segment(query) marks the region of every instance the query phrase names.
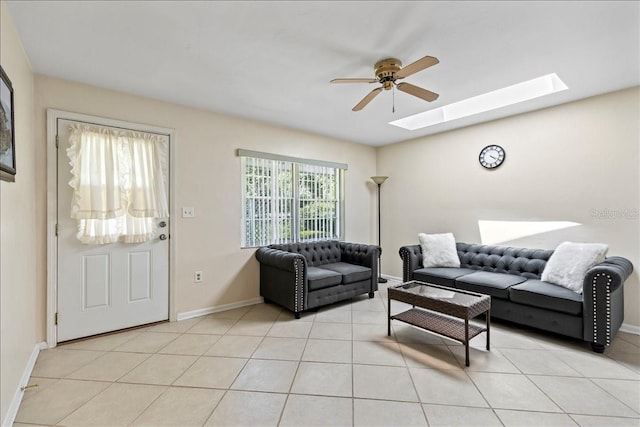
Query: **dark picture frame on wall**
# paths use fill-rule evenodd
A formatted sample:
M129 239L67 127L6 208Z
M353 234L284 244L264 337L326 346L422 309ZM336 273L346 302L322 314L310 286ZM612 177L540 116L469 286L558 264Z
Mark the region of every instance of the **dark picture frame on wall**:
M13 89L10 79L0 65L0 180L15 182L16 169L15 136L14 101Z

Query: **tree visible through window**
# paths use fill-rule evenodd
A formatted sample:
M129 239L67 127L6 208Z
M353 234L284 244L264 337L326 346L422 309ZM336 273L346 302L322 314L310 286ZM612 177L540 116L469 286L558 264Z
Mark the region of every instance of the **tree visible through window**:
M340 239L342 235L342 215L343 211L342 192L343 168L326 166L319 162L312 164L286 160L242 156L243 179L243 247L261 246L269 244L326 239Z

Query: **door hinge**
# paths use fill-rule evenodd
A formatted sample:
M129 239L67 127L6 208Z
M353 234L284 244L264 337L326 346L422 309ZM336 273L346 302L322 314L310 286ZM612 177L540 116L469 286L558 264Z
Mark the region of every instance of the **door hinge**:
M58 148L59 146L59 137L60 136L56 135L55 140L55 147Z
M57 238L58 234L59 228L57 223L56 225L55 223L55 235Z
M59 317L57 312L56 311L54 321L55 325L58 325L58 319Z

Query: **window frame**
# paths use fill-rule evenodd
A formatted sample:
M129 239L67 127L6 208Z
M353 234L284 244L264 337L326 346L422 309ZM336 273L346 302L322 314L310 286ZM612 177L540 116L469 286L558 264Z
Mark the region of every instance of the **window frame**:
M345 199L344 195L345 183L345 171L349 168L346 164L316 160L299 158L239 149L237 154L241 159L241 177L242 193L241 201L242 205L241 220L241 248L253 248L278 243L288 243L329 239L328 237L304 239L300 238L300 172L301 166L317 166L334 169L336 182L335 197L331 202L335 203L337 212L335 218L337 229L333 238L343 242L345 233ZM291 193L291 210L290 214L292 222L291 229L291 238L284 240L269 239L266 243L247 242L246 236L247 228L246 206L247 200L247 158L266 160L290 163L292 174L291 182L292 186ZM270 198L273 213L277 204L274 197L275 181L272 174L272 189ZM272 212L270 230L275 231L274 221L277 221ZM272 163L271 168L272 172L278 169L277 163Z

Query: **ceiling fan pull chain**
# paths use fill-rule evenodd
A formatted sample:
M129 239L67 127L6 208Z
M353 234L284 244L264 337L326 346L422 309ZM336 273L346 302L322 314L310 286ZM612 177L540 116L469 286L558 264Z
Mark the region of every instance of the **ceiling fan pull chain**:
M392 113L395 113L395 84L392 88Z

